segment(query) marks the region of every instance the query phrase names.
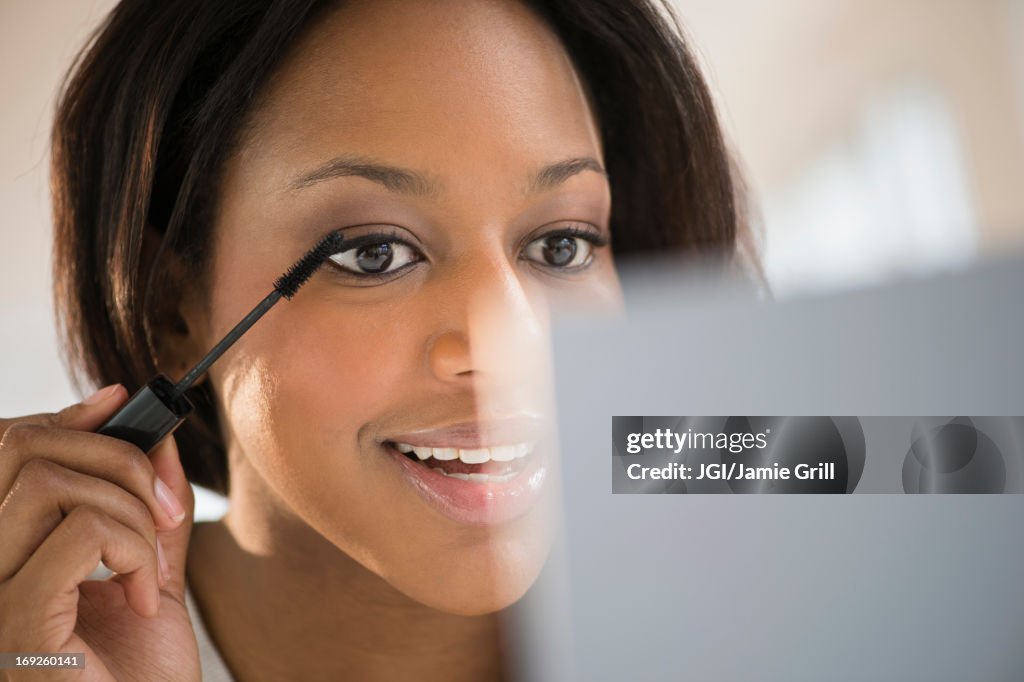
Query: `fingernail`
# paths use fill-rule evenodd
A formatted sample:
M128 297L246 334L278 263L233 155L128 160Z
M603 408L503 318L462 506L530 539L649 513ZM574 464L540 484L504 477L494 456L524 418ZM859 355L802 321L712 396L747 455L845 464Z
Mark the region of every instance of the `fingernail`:
M100 403L110 397L119 385L120 384L113 384L99 389L82 401L84 404L93 405Z
M185 512L177 498L167 485L158 477L155 480L155 494L158 501L161 506L166 513L175 523L179 523L185 516Z
M166 559L161 541L157 537L156 542L157 556L162 578L162 582L166 582L170 576L169 566Z

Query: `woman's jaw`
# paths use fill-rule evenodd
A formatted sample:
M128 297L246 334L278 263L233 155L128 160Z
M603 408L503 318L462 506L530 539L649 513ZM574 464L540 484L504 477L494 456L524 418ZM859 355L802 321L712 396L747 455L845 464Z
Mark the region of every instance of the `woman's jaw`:
M557 500L557 456L548 400L531 401L531 407L498 412L478 406L489 403L477 393L454 397L413 395L392 404L390 391L346 391L312 378L309 364L287 370L288 362L254 360L229 363L234 370L220 380L226 389L236 437L232 463L233 529L256 534L273 524L275 533L252 540L251 551L270 557L276 553L309 558L309 570L337 576L331 566L334 560L347 571L352 559L411 599L439 610L468 616L505 609L525 593L542 567L549 548ZM310 527L345 555L332 553L304 532L282 531L282 521ZM325 373L361 382L355 365ZM377 386L411 385L383 374ZM306 549L281 545L295 542L308 543ZM401 362L391 365L397 376Z

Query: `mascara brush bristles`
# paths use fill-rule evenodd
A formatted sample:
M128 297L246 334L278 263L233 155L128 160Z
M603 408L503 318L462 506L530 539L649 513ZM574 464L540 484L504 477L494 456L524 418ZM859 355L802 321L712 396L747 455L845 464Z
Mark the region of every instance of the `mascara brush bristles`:
M328 257L340 251L344 240L341 234L335 231L330 233L323 238L274 283L274 289L207 353L175 386L176 394L182 394L230 347L283 296L290 300L301 286L312 276Z
M301 286L307 281L327 258L340 250L340 246L344 240L341 234L337 232L331 232L323 238L282 276L274 283L274 288L286 298L290 300Z

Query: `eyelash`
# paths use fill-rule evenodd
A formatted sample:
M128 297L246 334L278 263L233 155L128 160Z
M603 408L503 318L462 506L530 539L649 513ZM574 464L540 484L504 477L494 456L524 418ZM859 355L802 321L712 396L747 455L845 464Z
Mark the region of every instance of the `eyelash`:
M364 281L381 281L391 279L425 259L420 250L408 241L400 237L397 231L390 231L359 236L347 241L348 248L333 255L329 260L333 266L332 270L342 277ZM331 259L335 256L368 246L384 243L399 244L406 246L417 254L418 258L396 270L378 273L355 272L344 267ZM580 239L587 242L594 248L600 248L609 245L609 238L591 231L575 227L563 227L543 234L529 241L524 247L537 241L554 237L567 237ZM521 260L526 260L536 266L556 272L575 273L588 268L593 258L592 254L583 265L565 268L543 264L521 256Z

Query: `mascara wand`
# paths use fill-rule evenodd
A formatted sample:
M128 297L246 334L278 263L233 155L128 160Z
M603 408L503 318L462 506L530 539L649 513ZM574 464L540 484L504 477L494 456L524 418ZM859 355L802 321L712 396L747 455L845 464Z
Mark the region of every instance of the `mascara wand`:
M193 367L175 384L163 374L159 374L130 398L97 432L130 442L147 453L162 439L181 425L195 407L185 394L195 381L257 321L283 297L290 300L301 286L310 278L328 257L342 250L343 238L339 232L331 232L321 240L274 283L274 289L261 301Z

